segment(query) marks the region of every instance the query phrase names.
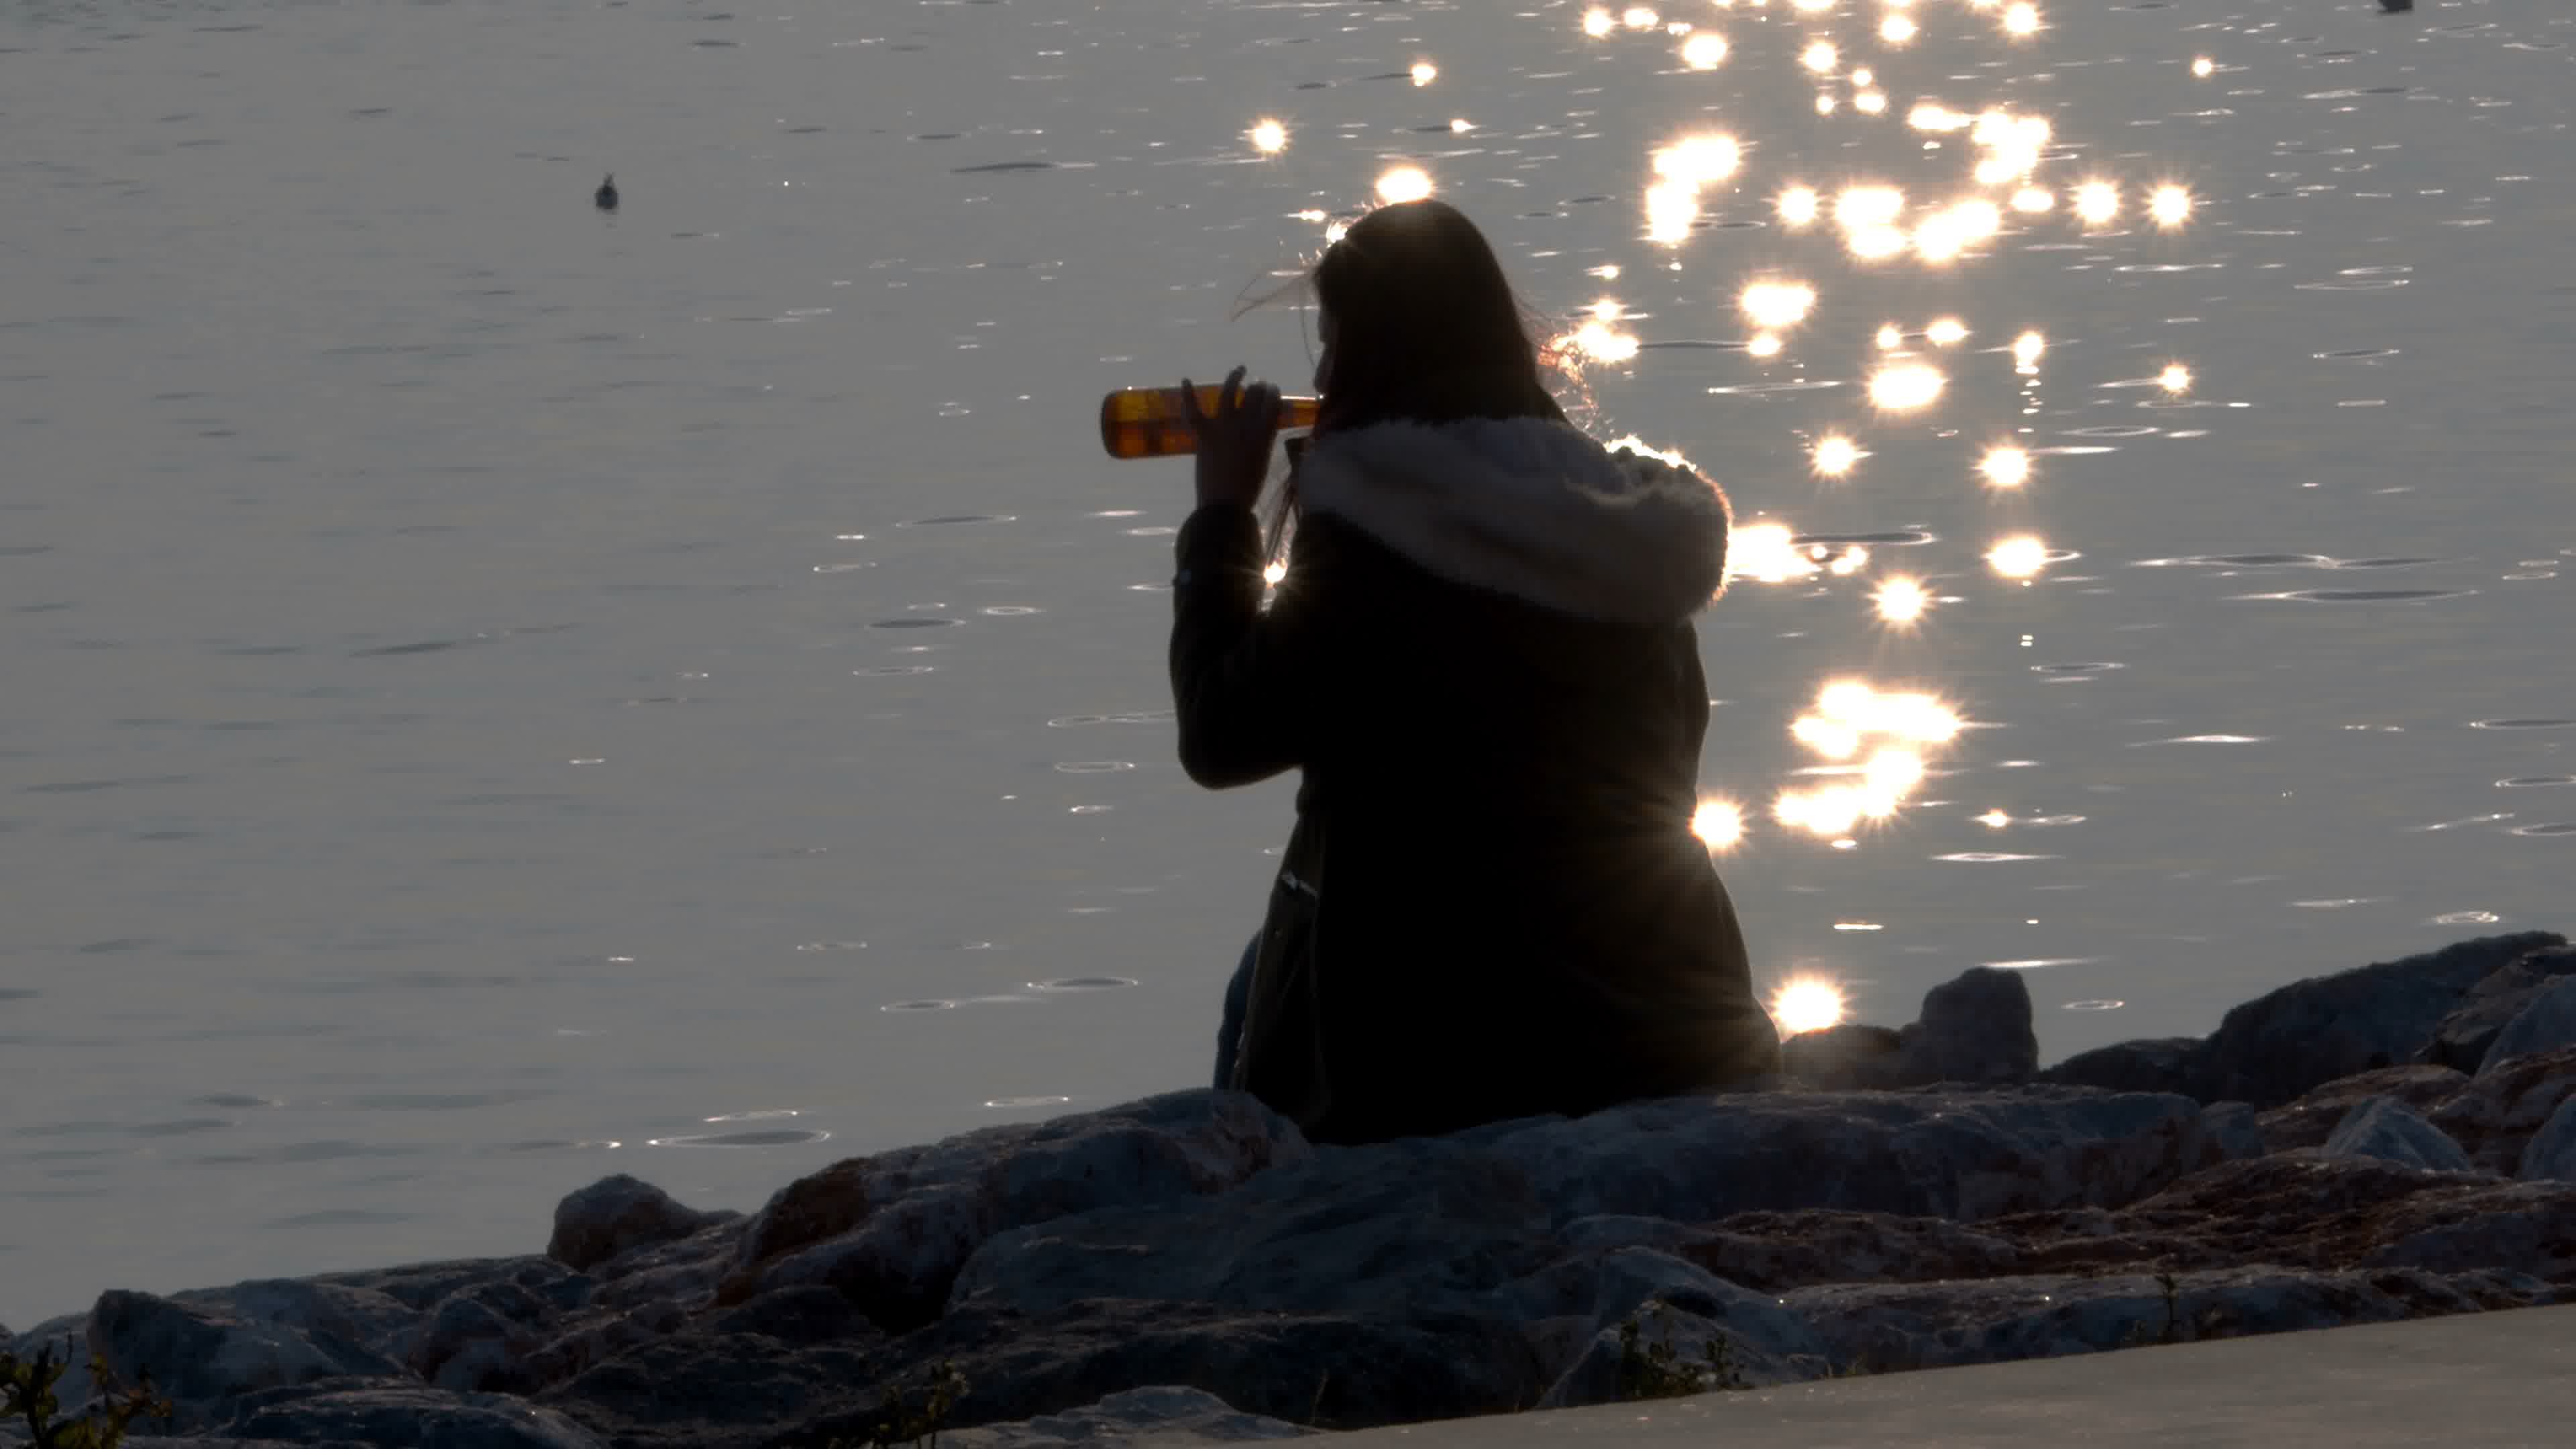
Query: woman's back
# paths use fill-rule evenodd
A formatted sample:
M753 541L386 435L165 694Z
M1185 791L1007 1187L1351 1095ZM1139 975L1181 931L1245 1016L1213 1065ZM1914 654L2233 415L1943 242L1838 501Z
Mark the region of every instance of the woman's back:
M1336 1109L1309 1130L1331 1141L1441 1131L1502 1116L1582 1110L1767 1069L1777 1040L1751 994L1740 929L1690 822L1707 702L1688 614L1714 590L1722 561L1723 497L1696 475L1608 453L1563 423L1522 419L1428 428L1386 426L1320 442L1299 473L1306 513L1280 603L1318 661L1296 710L1301 814L1325 839L1315 952L1322 1044Z

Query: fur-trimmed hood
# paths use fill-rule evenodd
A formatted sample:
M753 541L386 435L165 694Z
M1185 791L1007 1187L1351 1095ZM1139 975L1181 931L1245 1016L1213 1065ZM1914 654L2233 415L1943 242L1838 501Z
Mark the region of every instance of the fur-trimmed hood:
M1301 507L1337 516L1439 577L1504 593L1561 612L1614 623L1665 624L1687 619L1722 590L1730 514L1722 489L1694 471L1641 452L1611 450L1574 427L1551 419L1469 419L1449 424L1384 423L1318 437L1296 472Z

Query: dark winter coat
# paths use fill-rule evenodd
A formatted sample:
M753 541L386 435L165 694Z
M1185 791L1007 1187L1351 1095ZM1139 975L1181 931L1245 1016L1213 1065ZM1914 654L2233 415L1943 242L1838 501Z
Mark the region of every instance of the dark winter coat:
M1302 515L1274 602L1262 609L1261 542L1251 510L1222 504L1196 510L1180 530L1170 659L1183 766L1197 783L1222 789L1299 768L1298 821L1272 888L1235 1080L1325 1143L1380 1140L1712 1087L1777 1068L1777 1036L1750 985L1746 949L1731 903L1691 825L1708 703L1691 617L1720 591L1729 514L1721 491L1696 473L1632 452L1614 453L1562 422L1521 419L1383 424L1318 438L1296 472Z

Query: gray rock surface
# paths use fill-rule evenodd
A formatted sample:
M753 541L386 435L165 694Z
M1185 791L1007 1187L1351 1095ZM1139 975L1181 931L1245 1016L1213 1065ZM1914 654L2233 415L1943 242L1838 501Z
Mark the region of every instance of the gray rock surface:
M2037 1046L2027 985L2018 973L1978 966L1928 991L1917 1020L1898 1030L1854 1023L1794 1035L1782 1041L1783 1075L1803 1086L1832 1090L1879 1089L1947 1083L2000 1085L2028 1080L2037 1068Z
M686 1208L658 1188L626 1174L614 1175L564 1197L555 1210L553 1231L546 1255L577 1270L589 1269L634 1248L686 1238L702 1228L741 1218L739 1211L699 1212Z
M503 1395L446 1392L402 1383L354 1383L338 1380L250 1395L220 1431L225 1438L279 1440L308 1445L355 1442L376 1449L608 1449L604 1440L564 1415Z
M2481 1170L2508 1176L2514 1171L2528 1140L2568 1096L2576 1094L2576 1047L2487 1061L2479 1073L2424 1110L2428 1119L2466 1147Z
M2533 994L2516 1015L2502 1027L2492 1041L2479 1068L2480 1076L2496 1070L2515 1058L2576 1047L2576 976L2561 976Z
M1157 1385L1125 1390L1078 1409L1003 1424L943 1433L938 1440L943 1449L1054 1449L1058 1446L1103 1446L1148 1438L1157 1446L1249 1442L1302 1437L1321 1432L1277 1419L1237 1411L1216 1396L1187 1386Z
M821 1285L840 1290L890 1333L917 1327L936 1315L958 1269L987 1237L1012 1228L1111 1205L1136 1205L1222 1192L1269 1168L1303 1160L1315 1151L1292 1126L1248 1094L1197 1089L1040 1123L989 1128L937 1143L847 1161L783 1188L743 1228L734 1268L717 1287L716 1302L728 1307L780 1286Z
M2200 1037L2129 1040L2080 1053L2035 1074L2034 1081L2051 1084L2091 1087L2110 1091L2190 1093L2194 1087L2192 1066L2204 1043Z
M1926 992L1917 1022L1906 1028L1904 1054L1908 1071L1914 1081L1992 1084L2026 1081L2036 1071L2038 1051L2028 987L2021 972L1976 966Z
M2322 1085L2291 1102L2259 1114L2258 1122L2269 1152L2321 1146L2357 1105L2384 1095L2425 1114L2453 1098L2470 1080L2458 1069L2434 1064L2409 1064L2361 1073Z
M1837 1369L1879 1373L2109 1350L2132 1346L2287 1331L2529 1304L2542 1285L2506 1270L2446 1276L2416 1269L2332 1271L2255 1266L2175 1274L2171 1299L2154 1275L2016 1277L1965 1283L1825 1285L1788 1292L1783 1304L1813 1324Z
M1634 1391L1639 1349L1666 1343L1679 1370L1717 1348L1731 1382L1752 1384L2538 1303L2576 1294L2576 1129L2576 1045L2483 1057L2474 1077L2438 1063L2378 1066L2255 1103L2047 1082L1694 1094L1592 1114L1491 1123L1441 1139L1317 1149L1246 1095L1200 1089L842 1162L787 1186L751 1217L692 1211L635 1178L610 1178L564 1200L546 1256L449 1261L156 1295L118 1292L8 1342L97 1343L123 1374L146 1367L183 1408L182 1440L485 1449L817 1449L835 1433L865 1440L893 1395L916 1407L943 1362L969 1383L941 1441L973 1449L1120 1441L1217 1442L1616 1399ZM2455 1021L2462 992L2485 983L2488 1002L2532 986L2529 953L2492 965L2514 937L2304 984L2203 1046L2149 1043L2039 1075L2123 1085L2232 1066L2227 1081L2266 1095L2425 1022ZM2027 1076L2020 977L1973 973L1936 990L1921 1020L1899 1033L1852 1032L1808 1048L1835 1071ZM77 1366L62 1392L77 1407L95 1392ZM2256 1042L2297 1060L2254 1063Z
M538 1397L622 1446L686 1445L696 1449L759 1449L782 1441L819 1446L835 1435L866 1437L889 1385L918 1389L936 1364L951 1363L970 1385L955 1422L967 1428L1064 1412L1141 1383L1179 1384L1202 1389L1247 1412L1314 1427L1345 1428L1510 1411L1534 1401L1542 1381L1536 1354L1516 1327L1492 1318L1431 1311L1377 1313L1252 1313L1199 1303L1095 1298L1037 1314L978 1306L959 1308L907 1336L859 1353L828 1344L792 1350L761 1340L750 1353L687 1332L634 1350ZM743 1392L677 1398L675 1384L739 1385Z
M2224 1157L2230 1148L2209 1130L2200 1105L2178 1096L2110 1095L2074 1088L2026 1087L2009 1089L1926 1088L1895 1092L1757 1094L1731 1098L1675 1098L1634 1104L1575 1121L1537 1118L1487 1138L1483 1148L1519 1167L1557 1222L1605 1212L1698 1221L1751 1210L1836 1206L1972 1220L2031 1208L2126 1202Z
M243 1393L349 1376L398 1377L404 1372L397 1362L357 1341L320 1331L304 1331L292 1323L233 1312L210 1303L184 1301L113 1289L100 1297L87 1324L87 1345L124 1384L137 1384L148 1370L154 1391L174 1401L173 1427L186 1431L213 1427Z
M2399 1099L2379 1095L2354 1106L2321 1146L2321 1154L2329 1158L2368 1157L2429 1171L2472 1172L2472 1163L2460 1145Z
M1781 1044L1783 1074L1808 1088L1840 1090L1897 1086L1905 1040L1897 1029L1874 1025L1847 1023L1783 1037Z
M2435 1030L2431 1040L2416 1057L2419 1061L2450 1066L2464 1072L2476 1072L2497 1034L2534 997L2559 978L2576 974L2576 947L2561 946L2533 952L2481 979Z
M2518 1176L2526 1181L2552 1181L2576 1184L2576 1095L2561 1101L2551 1115L2527 1142L2518 1165Z
M2281 1105L2333 1079L2413 1060L2467 993L2491 973L2541 949L2567 944L2554 933L2527 932L2468 940L2434 952L2299 981L2230 1010L2193 1064L2194 1094L2204 1101L2243 1100L2263 1109Z

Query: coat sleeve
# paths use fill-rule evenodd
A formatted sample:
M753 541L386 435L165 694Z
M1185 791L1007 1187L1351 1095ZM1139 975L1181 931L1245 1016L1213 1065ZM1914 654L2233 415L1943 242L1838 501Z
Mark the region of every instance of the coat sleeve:
M1326 644L1336 603L1328 529L1304 524L1275 598L1263 611L1259 526L1250 508L1220 504L1197 509L1179 531L1169 663L1178 724L1180 761L1192 781L1209 788L1224 788L1262 781L1310 760L1323 714Z
M1675 629L1675 644L1681 696L1678 702L1690 759L1695 772L1704 741L1710 712L1704 668L1700 658L1695 628L1686 620Z

